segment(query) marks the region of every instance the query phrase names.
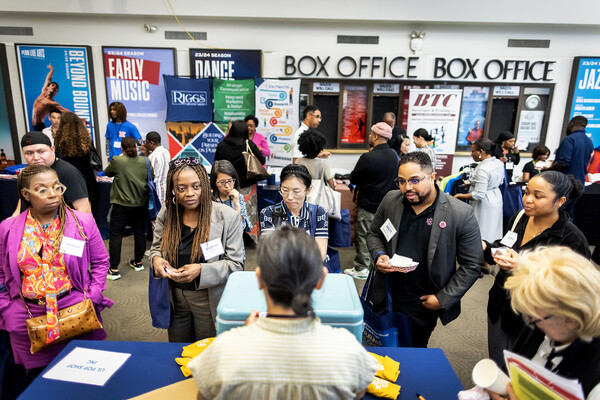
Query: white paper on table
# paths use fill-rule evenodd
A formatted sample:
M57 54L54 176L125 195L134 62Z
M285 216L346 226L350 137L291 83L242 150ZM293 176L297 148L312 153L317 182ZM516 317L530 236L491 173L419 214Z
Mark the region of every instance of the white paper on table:
M43 375L44 378L49 379L80 383L103 386L108 380L125 362L131 355L131 354L76 347L51 369Z

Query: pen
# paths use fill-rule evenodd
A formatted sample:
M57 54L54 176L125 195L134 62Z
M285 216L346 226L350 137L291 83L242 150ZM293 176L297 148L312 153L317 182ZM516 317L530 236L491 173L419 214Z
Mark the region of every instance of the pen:
M416 393L417 398L420 400L427 400L423 397L418 393Z

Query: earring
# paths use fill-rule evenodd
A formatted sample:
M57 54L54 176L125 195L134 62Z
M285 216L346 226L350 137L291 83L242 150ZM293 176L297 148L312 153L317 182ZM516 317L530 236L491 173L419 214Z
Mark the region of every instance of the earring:
M175 195L174 197L173 195L172 200L173 204L177 204L176 201Z

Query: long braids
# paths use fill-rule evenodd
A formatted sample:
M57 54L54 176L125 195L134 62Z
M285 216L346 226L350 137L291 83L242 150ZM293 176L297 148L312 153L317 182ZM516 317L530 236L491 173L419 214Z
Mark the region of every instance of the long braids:
M200 181L201 189L200 200L198 208L199 212L197 226L194 233L194 239L192 245L191 257L190 262L195 263L200 262L202 255L201 244L208 241L210 230L212 207L212 202L208 175L205 169L202 165L188 165L183 163L168 171L166 189L167 197L165 201L167 211L161 245L161 252L163 256L173 267L177 267L178 263L178 253L181 237L181 227L183 219L184 207L176 200L174 179L176 180L183 169L189 168L196 173Z

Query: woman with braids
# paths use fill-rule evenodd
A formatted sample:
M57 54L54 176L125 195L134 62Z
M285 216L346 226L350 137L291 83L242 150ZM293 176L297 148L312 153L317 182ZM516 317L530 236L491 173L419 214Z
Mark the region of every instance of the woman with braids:
M113 302L102 294L106 284L106 276L109 265L106 249L92 215L72 210L65 203L62 196L66 189L59 181L54 169L43 165L29 165L22 170L17 181L21 202L28 207L22 214L3 221L0 227L0 329L9 331L15 362L32 371L27 376L36 376L63 349L66 343L52 345L34 354L30 354L30 342L25 322L29 318L27 307L33 316L46 315L48 323L47 343L51 343L62 335L57 320L57 311L82 301L84 297L93 300L100 321L100 312L106 307L111 307ZM87 340L103 340L106 336L104 328L76 338Z
M110 218L110 239L109 243L110 259L110 269L106 279L113 280L120 279L119 266L121 259L121 251L122 239L126 226L131 226L134 234L134 259L129 261L129 266L136 272L145 269L141 262L146 248L146 239L145 231L147 219L149 189L148 184L148 168L153 180L154 176L148 160L144 157L138 156L135 140L131 137L125 137L120 141L123 155L114 157L105 171L106 176L114 177L111 187L110 196L111 209Z
M61 115L59 126L55 134L55 138L54 145L57 156L75 166L82 174L85 180L89 200L93 208L97 200L98 192L96 177L90 163L90 149L92 145L91 136L84 123L75 113L67 112Z
M321 133L316 130L309 128L308 130L302 133L298 139L299 150L304 156L297 159L295 163L297 164L306 166L310 173L313 179L322 179L323 175L331 188L335 189L334 175L331 171L327 159L321 159L317 157L318 155L323 149L326 143L326 139Z
M334 328L322 324L312 309L311 296L314 289L321 289L328 270L323 265L319 249L312 238L301 229L288 226L276 228L273 234L261 236L258 244L256 273L259 288L263 290L267 306L266 316L259 316L258 311L253 311L243 327L236 328L220 334L208 348L188 364L199 390L198 399L350 399L361 398L367 387L373 380L376 370L376 363L351 333L342 328Z
M207 173L198 158L189 157L172 160L169 164L169 171L167 177L167 199L157 218L150 256L153 278L167 280L171 299L165 297L159 298L151 285L149 294L151 311L155 306L167 311L168 337L170 342L185 342L189 343L216 335L216 309L230 273L243 269L242 219L238 213L227 205L213 202ZM167 327L157 321L153 315L153 326Z

